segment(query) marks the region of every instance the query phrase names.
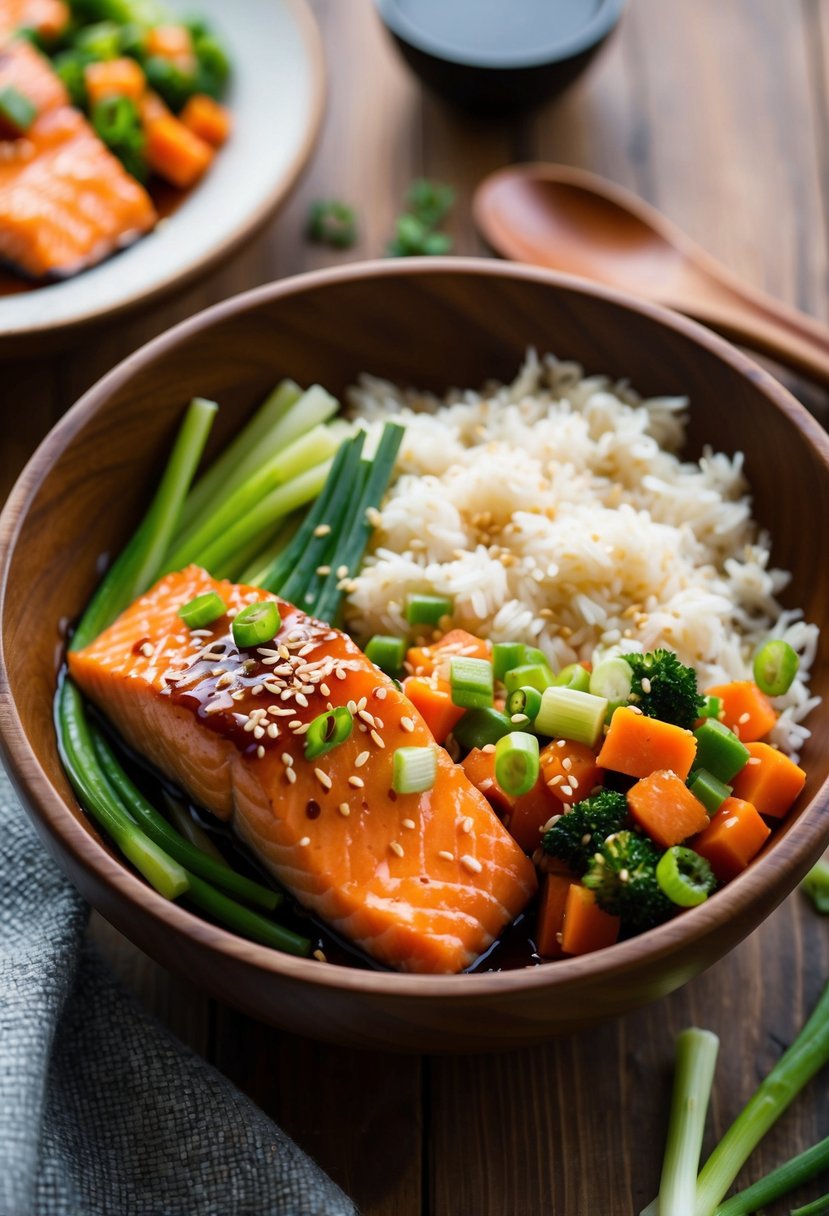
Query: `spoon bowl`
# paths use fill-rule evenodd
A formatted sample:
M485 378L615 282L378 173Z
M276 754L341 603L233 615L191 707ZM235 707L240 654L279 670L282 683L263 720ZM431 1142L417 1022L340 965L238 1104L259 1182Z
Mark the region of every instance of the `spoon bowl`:
M594 174L570 167L546 164L508 166L485 179L476 192L473 208L477 225L488 243L505 257L585 277L683 312L730 338L790 366L825 385L829 385L829 329L742 282L654 208L626 190Z

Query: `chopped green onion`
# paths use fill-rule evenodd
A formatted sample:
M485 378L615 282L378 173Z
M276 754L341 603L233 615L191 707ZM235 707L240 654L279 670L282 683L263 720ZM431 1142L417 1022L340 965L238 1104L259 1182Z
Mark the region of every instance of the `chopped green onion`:
M346 707L339 706L317 716L310 724L306 734L306 740L304 754L307 760L314 759L325 754L346 740L351 734L353 727L353 716Z
M581 692L588 692L590 684L590 674L580 663L574 663L565 666L554 679L553 683L557 686L561 686L574 689Z
M241 649L259 646L273 639L279 631L281 624L281 618L276 602L270 600L246 605L232 621L232 634L237 646Z
M406 195L406 201L410 211L420 222L428 227L434 227L442 221L454 204L455 194L453 188L446 184L430 181L426 179L417 179L411 183Z
M719 719L723 711L724 705L722 698L710 695L705 697L703 705L699 712L699 718L710 718Z
M626 703L632 689L633 673L629 664L621 657L607 659L599 663L588 676L588 691L618 705Z
M829 1194L827 1194L803 1206L791 1210L788 1216L829 1216Z
M526 686L517 689L509 694L507 702L507 713L510 719L520 715L528 722L534 722L540 709L542 700L542 694L536 687Z
M0 90L0 125L4 125L9 128L17 135L25 134L37 117L38 109L32 100L13 86L9 85Z
M451 616L453 609L453 601L446 597L429 595L411 594L407 598L404 613L406 621L411 625L437 625L444 616Z
M226 604L216 591L210 591L197 596L179 609L177 614L190 629L200 629L212 623L226 613Z
M505 673L504 682L509 695L521 687L533 687L542 692L546 688L551 686L554 678L549 666L545 664L523 664L509 670Z
M692 850L682 846L674 846L667 849L657 864L656 869L657 882L664 895L673 903L684 908L696 906L706 900L716 884L709 862Z
M727 783L744 767L750 757L749 751L731 730L715 718L707 718L694 733L697 740L695 766L706 769L722 782Z
M523 644L518 642L507 642L505 643L494 643L492 653L494 676L496 680L503 682L508 671L525 663L525 648Z
M391 676L397 675L402 668L407 645L403 638L383 635L375 635L370 639L365 648L366 657L384 672Z
M523 661L525 665L537 665L549 667L551 662L545 652L539 648L526 645L524 647L524 659Z
M335 200L315 200L310 207L305 233L307 239L315 243L328 245L335 248L347 248L354 244L357 238L356 218L354 209L341 201Z
M697 1173L706 1117L719 1047L719 1037L708 1031L693 1027L679 1033L676 1042L676 1063L671 1107L658 1202L660 1212L665 1216L693 1216Z
M534 735L519 731L514 731L498 740L495 751L495 774L497 783L505 793L516 798L532 789L538 778L540 767L538 738Z
M802 890L810 899L819 913L823 915L829 915L829 861L821 858L806 875L800 885Z
M765 642L756 653L753 663L754 680L761 691L768 696L773 697L784 695L790 688L797 674L799 667L799 657L791 645L782 639L776 639Z
M732 787L722 782L705 768L698 768L691 775L686 783L691 792L704 806L709 816L713 816L732 793Z
M436 780L437 768L437 758L435 746L412 746L396 748L393 757L393 766L392 789L399 794L420 793L432 788Z
M751 1216L784 1195L812 1179L829 1168L829 1136L786 1162L748 1187L732 1196L717 1208L717 1216ZM798 1210L804 1213L817 1213L829 1211L829 1196ZM797 1216L793 1211L789 1216Z
M506 715L491 707L484 707L468 710L453 729L452 734L458 744L466 751L496 743L499 739L513 730L514 726Z
M487 660L465 656L452 656L450 663L451 696L453 704L466 708L484 708L493 704L493 665Z
M535 728L541 735L567 739L594 747L600 738L604 724L608 704L606 699L568 687L553 686L543 691L541 707L535 720Z

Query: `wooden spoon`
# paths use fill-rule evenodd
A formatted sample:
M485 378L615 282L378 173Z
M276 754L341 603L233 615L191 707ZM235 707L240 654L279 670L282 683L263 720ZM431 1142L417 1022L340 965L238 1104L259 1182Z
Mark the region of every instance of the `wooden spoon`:
M742 282L655 209L620 186L580 169L550 164L529 164L508 167L487 177L477 189L473 204L476 224L492 248L512 260L550 267L611 285L683 312L734 340L791 367L829 387L829 328Z

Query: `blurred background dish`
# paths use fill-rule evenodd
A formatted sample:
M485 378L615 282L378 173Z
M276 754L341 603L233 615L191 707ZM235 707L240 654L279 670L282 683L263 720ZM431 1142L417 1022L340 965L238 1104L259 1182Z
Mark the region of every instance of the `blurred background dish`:
M406 61L430 88L445 99L468 110L493 115L529 108L562 92L583 71L610 34L620 18L625 0L478 0L374 0L380 15Z
M127 249L71 279L40 286L10 280L5 295L0 288L0 354L17 354L22 338L49 334L113 315L180 286L229 255L270 217L289 191L313 149L323 112L324 65L318 29L305 0L246 0L243 20L219 0L199 0L198 12L216 30L228 48L234 69L226 101L232 113L233 135L204 178L154 230ZM186 16L194 8L178 0L170 6Z

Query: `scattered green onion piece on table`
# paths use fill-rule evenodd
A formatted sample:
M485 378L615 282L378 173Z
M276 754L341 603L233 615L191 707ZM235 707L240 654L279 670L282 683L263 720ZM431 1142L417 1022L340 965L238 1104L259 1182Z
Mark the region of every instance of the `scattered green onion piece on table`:
M535 720L535 729L542 735L583 743L590 747L595 747L602 733L608 704L606 699L568 687L552 686L543 692L541 706Z
M505 674L504 681L508 695L522 687L534 687L540 692L553 684L554 678L548 664L523 664L508 670Z
M227 606L218 593L213 590L202 594L189 601L179 609L177 614L190 629L201 629L219 619L227 611Z
M788 1216L829 1216L829 1194L827 1194L803 1206L791 1210Z
M703 705L700 710L699 714L700 718L711 718L719 720L724 708L722 697L708 695L704 699Z
M691 1027L677 1035L674 1083L659 1195L659 1210L662 1216L693 1216L696 1192L696 1181L705 1123L719 1047L719 1038L707 1030Z
M799 658L797 653L789 643L781 639L773 639L762 645L755 655L753 663L753 673L755 682L762 692L770 697L782 696L790 689L799 669Z
M351 734L353 727L353 716L345 706L338 706L317 716L310 724L305 737L305 759L310 760L322 756L345 741Z
M408 188L406 202L411 213L423 224L429 227L434 227L442 221L451 209L455 200L454 190L448 185L424 179L415 179Z
M704 806L709 816L713 816L732 792L732 787L722 782L710 772L703 768L698 768L691 775L686 783L691 792Z
M398 674L402 668L406 650L406 643L404 639L398 637L383 635L374 635L366 645L365 650L366 657L385 673L391 676Z
M421 793L432 788L436 780L437 768L436 749L432 746L397 747L393 756L393 766L392 789L399 794Z
M407 598L404 611L405 620L411 625L438 625L443 617L451 616L453 609L453 602L449 597L420 594L410 594Z
M452 656L450 663L451 700L455 705L469 709L492 707L494 697L493 686L493 666L488 660L465 656Z
M497 741L495 751L495 776L498 784L504 792L513 797L519 797L532 789L538 778L540 767L538 738L526 732L513 731Z
M474 709L469 709L455 726L452 732L454 738L464 751L470 751L476 748L482 748L490 744L496 744L498 740L515 729L509 718L504 714L492 707L485 707Z
M510 693L507 702L507 714L510 720L519 715L523 716L527 722L533 723L537 717L542 701L542 694L537 688L530 686L521 687Z
M599 663L588 676L588 690L591 694L602 697L618 706L627 702L632 689L633 675L630 665L621 657L606 659Z
M588 692L590 688L590 674L580 663L574 663L565 666L554 678L553 685L574 689L581 692Z
M525 660L524 656L525 648L523 643L515 642L508 642L504 643L494 643L492 650L492 657L494 676L496 680L503 682L507 671L524 664Z
M656 866L656 876L658 884L664 895L675 905L685 908L697 906L705 901L717 884L710 866L706 860L689 848L681 846L671 846L662 856Z
M731 730L716 719L707 718L694 733L697 743L695 766L705 769L723 783L728 783L745 765L750 757L749 751Z
M802 890L810 899L819 913L823 915L829 915L829 861L821 858L806 875L800 885Z
M281 625L281 618L276 603L272 601L257 602L244 607L233 620L231 628L234 640L240 649L255 647L272 640L278 632Z
M30 98L12 85L0 89L0 127L4 126L10 129L17 135L23 135L31 126L38 114L38 108Z
M729 1198L717 1208L717 1216L751 1216L779 1198L812 1179L829 1168L829 1136L772 1171L753 1184ZM829 1202L825 1197L823 1203Z
M338 200L318 200L311 203L305 232L306 238L315 243L327 245L336 248L348 248L356 242L357 236L356 218L354 208Z
M407 212L398 217L395 224L395 233L386 250L388 256L398 257L439 255L447 253L452 249L452 239L446 234L434 230L415 215Z

